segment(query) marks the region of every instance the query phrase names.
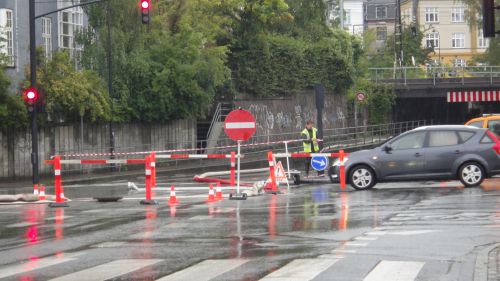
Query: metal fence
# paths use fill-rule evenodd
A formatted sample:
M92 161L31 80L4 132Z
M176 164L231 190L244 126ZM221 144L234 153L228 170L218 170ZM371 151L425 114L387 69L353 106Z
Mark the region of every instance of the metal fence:
M484 84L495 85L500 84L500 66L478 66L460 67L438 66L428 66L426 67L409 67L387 68L369 68L371 75L371 80L380 83L393 83L405 85L426 85L449 84L456 84L461 85L481 83Z

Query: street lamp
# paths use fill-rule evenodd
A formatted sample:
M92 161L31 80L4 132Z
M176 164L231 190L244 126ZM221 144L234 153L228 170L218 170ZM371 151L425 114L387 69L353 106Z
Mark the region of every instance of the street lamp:
M436 33L438 37L437 38L438 45L437 43L438 50L438 62L440 67L441 65L441 54L440 50L441 52L440 43L440 33L438 32L434 29L432 30L433 34L433 38ZM434 41L435 43L435 38Z

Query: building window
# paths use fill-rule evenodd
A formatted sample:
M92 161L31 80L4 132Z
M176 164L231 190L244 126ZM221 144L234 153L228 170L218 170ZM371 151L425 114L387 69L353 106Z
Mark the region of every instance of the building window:
M388 40L387 39L387 27L385 26L378 26L380 27L376 27L377 39L377 40L382 41Z
M387 18L387 6L377 6L376 9L376 18L379 19L383 19Z
M8 9L0 9L0 53L6 56L6 65L11 67L15 66L14 46L13 27L13 14L12 10Z
M484 33L482 29L481 28L478 32L478 47L481 48L487 48L489 44L489 40L486 38L484 38Z
M427 48L439 48L439 33L428 33L430 34L426 34L426 44Z
M453 7L452 10L452 22L463 22L465 21L464 12L464 8L462 7Z
M425 12L426 22L437 22L439 21L438 8L425 8Z
M351 10L347 9L346 8L345 13L344 24L346 25L350 25L352 24L351 17Z
M45 57L48 59L52 57L52 23L51 18L46 17L42 17L42 33L43 45L45 53Z
M453 33L452 36L452 48L465 48L465 34L463 33Z
M454 68L455 67L466 67L466 63L465 59L457 58L456 57L453 61Z
M69 49L71 57L75 58L74 57L81 53L82 47L75 42L75 38L77 34L83 30L83 11L81 7L77 7L60 12L59 17L59 48L64 49Z

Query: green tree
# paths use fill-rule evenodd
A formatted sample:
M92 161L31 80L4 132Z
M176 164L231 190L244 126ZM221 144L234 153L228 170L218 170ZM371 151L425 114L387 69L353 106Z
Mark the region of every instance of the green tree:
M5 72L5 57L0 55L0 129L5 131L6 130L17 130L26 128L28 121L28 116L26 108L22 99L19 95L13 95L9 92L10 80Z
M37 72L39 82L38 87L44 96L45 108L50 117L53 118L68 120L73 120L77 117L87 116L91 121L104 120L109 120L111 112L109 96L103 81L98 76L95 72L88 70L84 70L80 71L75 69L75 62L71 60L68 52L64 51L59 51L54 53L52 59L45 62L40 63Z

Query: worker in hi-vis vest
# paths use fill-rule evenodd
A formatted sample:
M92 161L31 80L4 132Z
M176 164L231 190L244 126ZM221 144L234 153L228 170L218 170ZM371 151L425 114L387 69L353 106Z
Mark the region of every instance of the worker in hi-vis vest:
M312 125L314 125L312 121L307 121L306 124L306 128L301 132L301 136L303 140L303 143L304 153L317 153L319 150L319 146L317 140L317 129ZM307 157L309 158L305 158L305 163L304 161L305 167L306 177L308 177L310 168L311 157Z

